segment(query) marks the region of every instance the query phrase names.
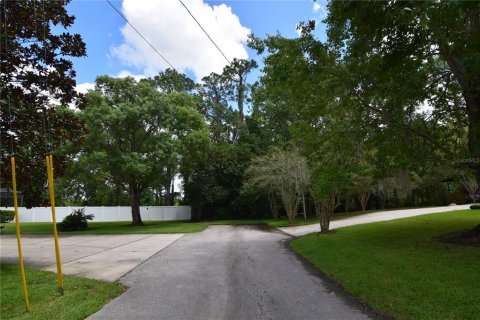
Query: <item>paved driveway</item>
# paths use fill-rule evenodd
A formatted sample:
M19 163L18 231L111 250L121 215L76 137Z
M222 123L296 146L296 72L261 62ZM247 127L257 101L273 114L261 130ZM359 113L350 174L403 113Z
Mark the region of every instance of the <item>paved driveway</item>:
M159 234L157 235L103 235L59 236L63 273L110 281L114 281L178 239L184 234ZM23 256L26 265L56 272L54 242L52 236L30 235L22 235ZM16 235L0 235L0 263L18 263L18 255L16 239Z
M211 319L265 319L286 320L341 319L352 320L370 318L362 311L362 307L327 284L312 267L306 264L287 248L285 243L290 237L280 232L266 232L253 227L227 226L211 226L201 233L187 234L120 279L121 283L130 288L88 319L135 319L139 320L166 319L170 320Z
M384 211L361 215L330 222L330 229L334 229L354 225L374 222L385 221L416 216L421 215L451 211L469 209L470 205L460 205L456 206L452 206L434 207L426 208L408 209ZM320 231L319 223L315 224L302 226L278 228L282 231L288 234L296 237Z

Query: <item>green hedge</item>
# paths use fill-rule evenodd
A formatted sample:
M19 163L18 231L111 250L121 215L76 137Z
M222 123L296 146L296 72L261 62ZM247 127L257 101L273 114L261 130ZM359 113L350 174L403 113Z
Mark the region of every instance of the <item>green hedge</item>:
M470 207L470 209L475 210L480 210L480 204L472 204Z

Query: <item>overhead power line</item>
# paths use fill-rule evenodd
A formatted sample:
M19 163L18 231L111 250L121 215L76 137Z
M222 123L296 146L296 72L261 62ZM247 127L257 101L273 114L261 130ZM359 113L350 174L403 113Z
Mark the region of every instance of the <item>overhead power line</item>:
M157 53L172 69L176 70L174 66L154 47L135 27L132 23L130 23L128 19L112 4L110 0L106 0L115 11L125 20L140 37Z
M206 35L209 39L215 46L222 55L226 60L228 63L232 63L230 61L219 47L206 31L195 17L190 11L186 5L184 4L182 0L178 0L187 11Z

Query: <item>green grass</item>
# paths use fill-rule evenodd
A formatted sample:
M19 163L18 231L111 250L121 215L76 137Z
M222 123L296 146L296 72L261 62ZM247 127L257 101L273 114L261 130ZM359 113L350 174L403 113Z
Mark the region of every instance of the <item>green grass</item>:
M274 228L280 227L297 226L314 224L318 224L319 222L318 218L314 216L307 216L306 220L303 216L297 216L293 224L289 224L288 219L284 216L277 219L270 218L256 219L232 219L220 220L206 221L207 224L212 225L251 225L264 224ZM377 212L379 210L372 210L364 212L359 211L344 213L335 213L331 218L332 221L360 215L364 214L369 213Z
M88 222L89 229L82 231L64 232L61 234L144 234L173 233L187 233L203 231L208 225L207 223L198 223L187 221L153 221L145 222L145 226L136 227L130 226L130 221L122 221L118 222ZM20 223L21 234L52 234L52 223ZM5 225L5 229L1 233L10 234L15 234L15 223L10 223Z
M209 225L257 225L261 224L266 225L272 228L281 227L292 226L305 225L319 223L317 217L307 217L306 221L303 217L296 218L295 223L291 225L288 223L288 219L286 217L282 217L278 219L269 218L257 219L231 219L221 220L205 221Z
M64 276L64 296L57 292L57 277L55 273L26 268L26 275L29 299L30 303L30 312L26 314L25 309L19 267L11 265L0 265L0 308L1 312L0 317L2 320L13 319L39 319L43 320L66 319L73 320L78 319L82 319L98 310L106 303L124 291L120 285L113 283L70 276Z
M392 315L397 319L480 319L480 248L451 245L433 241L433 237L444 234L472 228L480 223L480 212L468 210L440 213L391 221L367 224L337 229L336 233L325 235L312 234L295 240L290 243L291 247L361 300L366 302L376 310L387 315Z

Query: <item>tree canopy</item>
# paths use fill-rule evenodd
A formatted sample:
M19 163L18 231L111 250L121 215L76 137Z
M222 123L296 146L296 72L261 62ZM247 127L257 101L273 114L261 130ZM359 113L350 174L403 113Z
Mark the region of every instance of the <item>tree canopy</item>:
M2 13L5 46L0 51L2 59L2 121L2 159L3 163L10 151L5 147L12 139L21 163L19 178L31 204L41 203L44 178L36 173L45 152L54 152L58 158L56 172L67 177L59 180L59 193L64 203L97 204L131 204L133 224L141 224L139 204L190 204L196 219L237 218L286 215L293 223L300 196L305 194L309 214L317 213L323 231L328 232L330 216L340 211L411 206L441 205L475 200L480 177L480 5L476 2L360 1L330 1L325 21L328 39L323 42L315 37L315 21L299 22L299 36L291 39L278 34L259 38L254 35L249 36L249 45L263 61L235 59L219 73L213 73L196 82L176 70L166 69L155 76L137 81L131 78L98 77L95 88L83 99L73 90L75 73L66 57L85 56L85 47L79 35L51 34L51 23L69 27L74 21L61 2L4 2L6 15ZM31 20L24 24L13 22L12 15ZM262 68L258 79L251 77L259 64ZM182 184L182 194L175 190L175 181ZM65 107L73 102L80 108L74 110ZM2 165L2 174L8 174L8 166ZM60 105L54 106L51 99L56 99Z
M198 150L208 143L208 131L201 116L198 112L192 97L185 93L172 92L166 93L156 90L154 80L148 79L137 82L132 78L112 78L108 76L97 77L95 88L86 95L87 106L80 114L85 123L89 133L77 164L83 172L87 171L91 174L86 176L85 185L94 176L102 176L105 184L124 191L129 194L129 202L132 207L132 221L134 225L142 224L139 208L140 206L142 193L149 188L157 188L168 185L167 190L182 166L189 166L185 159L190 159L190 153L198 155Z
M329 14L327 19L329 42L333 50L344 56L345 60L358 65L357 69L367 78L357 83L363 90L368 83L384 101L380 106L383 110L387 108L396 113L417 109L425 102L433 109L432 116L438 121L457 121L456 130L467 127L467 138L468 154L466 164L475 171L476 177L480 179L480 59L478 52L480 47L480 4L476 2L423 2L413 1L391 2L350 2L332 1L329 5ZM415 130L411 131L424 137L426 142L447 153L456 152L425 132ZM374 106L370 100L364 100L366 106Z
M2 1L0 13L0 67L0 85L1 119L0 125L1 141L1 177L10 176L9 155L15 154L17 161L17 180L24 197L24 202L27 206L42 205L46 203L45 188L46 174L44 154L55 153L55 176L63 176L68 162L72 157L69 146L83 142L84 127L75 114L65 107L69 104L81 106L82 100L75 90L75 71L69 57L81 57L86 55L85 45L80 35L66 32L54 33L51 26L59 26L59 30L71 27L75 20L74 16L68 14L65 8L69 1L46 1L32 0L28 1ZM51 107L52 101L64 107Z

